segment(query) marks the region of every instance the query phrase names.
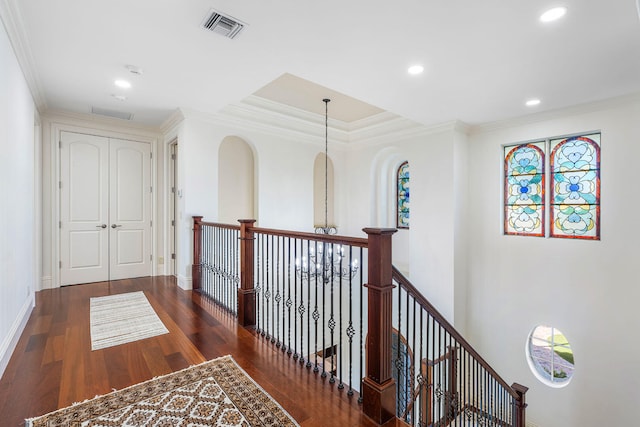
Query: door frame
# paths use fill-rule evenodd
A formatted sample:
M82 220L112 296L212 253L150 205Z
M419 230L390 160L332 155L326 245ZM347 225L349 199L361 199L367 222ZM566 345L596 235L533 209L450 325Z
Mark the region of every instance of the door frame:
M60 287L60 271L59 267L60 259L60 192L59 183L61 179L60 158L60 147L59 143L62 132L70 132L146 143L150 144L151 158L151 184L153 188L151 204L151 216L153 223L151 234L151 249L152 261L151 276L157 275L157 230L165 229L158 221L157 199L159 194L158 183L158 164L162 164L157 158L159 133L138 125L130 127L115 124L110 120L88 120L84 117L68 117L45 118L49 125L49 132L43 132L43 137L48 139L47 152L43 152L43 164L47 162L45 157L49 157L48 165L50 170L42 172L44 176L48 175L50 179L48 194L50 198L47 208L43 202L43 210L46 210L50 220L49 224L51 240L50 245L45 249L43 243L43 252L49 249L50 276L42 277L41 289ZM43 217L43 222L47 220Z

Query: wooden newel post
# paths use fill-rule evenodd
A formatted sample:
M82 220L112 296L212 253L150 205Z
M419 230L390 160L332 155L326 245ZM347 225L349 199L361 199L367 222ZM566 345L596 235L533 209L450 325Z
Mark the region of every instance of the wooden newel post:
M397 229L366 228L362 230L368 235L368 283L364 286L368 287L368 332L366 346L366 376L363 380L362 392L364 413L379 425L383 425L396 417L396 386L391 374L392 364L392 290L394 286L392 282L392 236Z
M241 326L246 327L255 327L256 323L256 297L254 285L254 237L253 226L256 220L252 219L239 220L240 224L240 287L238 290L238 321Z
M522 385L517 383L512 384L512 389L517 393L519 397L515 404L515 427L525 427L525 421L526 423L525 414L525 410L527 406L526 401L526 392L528 391L528 387Z
M201 244L202 240L201 235L201 228L202 216L193 216L194 225L193 230L193 252L192 275L192 289L199 291L201 286Z

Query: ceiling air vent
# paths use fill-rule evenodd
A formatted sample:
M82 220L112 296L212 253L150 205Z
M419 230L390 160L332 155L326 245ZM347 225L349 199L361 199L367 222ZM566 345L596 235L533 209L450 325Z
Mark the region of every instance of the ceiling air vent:
M245 26L245 24L227 15L226 16L212 9L205 19L202 25L203 28L232 39L236 37Z
M94 114L111 117L126 120L133 120L133 114L131 113L107 109L92 106L91 110L92 114Z

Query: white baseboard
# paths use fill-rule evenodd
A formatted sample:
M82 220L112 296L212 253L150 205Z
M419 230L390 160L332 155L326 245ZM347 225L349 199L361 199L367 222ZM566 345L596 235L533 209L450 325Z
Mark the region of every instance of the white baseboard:
M191 277L187 277L183 275L178 275L177 278L178 278L177 283L180 288L186 290L192 290L192 279Z
M0 377L3 375L5 370L8 365L9 361L21 335L26 325L34 306L34 295L32 292L30 296L31 297L27 298L14 322L9 331L9 332L0 345Z

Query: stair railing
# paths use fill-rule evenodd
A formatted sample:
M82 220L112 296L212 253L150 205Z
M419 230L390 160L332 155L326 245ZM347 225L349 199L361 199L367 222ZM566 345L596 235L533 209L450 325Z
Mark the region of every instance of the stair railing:
M398 408L397 415L410 425L415 426L476 425L485 426L506 426L525 427L524 411L526 387L516 384L509 386L495 371L409 281L404 275L394 267L393 272L394 291L393 296L393 323L395 344L393 356L394 378L403 378L398 384ZM406 348L412 351L401 351Z
M194 259L192 269L193 289L203 293L237 316L239 325L256 330L257 336L267 340L298 363L346 391L347 397L358 393L364 413L380 426L397 417L410 426L478 425L525 427L526 387L517 384L509 386L391 263L391 238L396 229L364 228L367 239L278 230L254 227L255 220L240 220L240 226L203 222L201 216L194 216Z

